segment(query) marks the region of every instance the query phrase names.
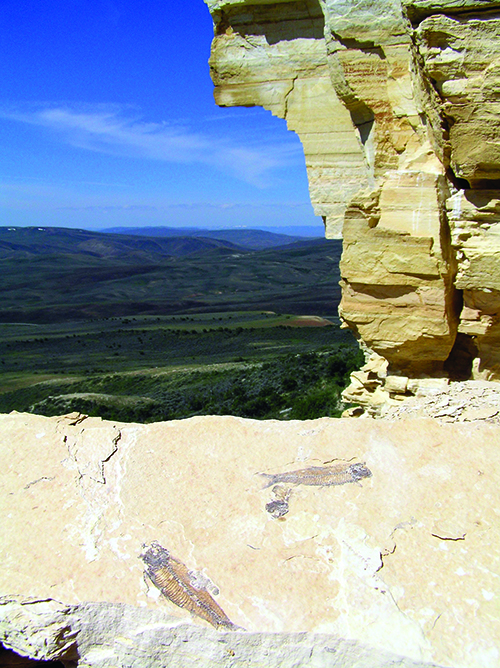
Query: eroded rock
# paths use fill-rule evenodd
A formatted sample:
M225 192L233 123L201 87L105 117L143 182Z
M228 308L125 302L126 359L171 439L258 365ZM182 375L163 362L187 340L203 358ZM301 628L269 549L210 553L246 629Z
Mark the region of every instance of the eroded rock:
M500 169L499 20L496 0L292 0L206 0L214 18L215 32L210 63L218 105L261 105L286 121L303 142L312 204L325 221L327 237L343 235L341 317L366 346L389 361L390 374L412 376L445 374L452 379L500 377L500 337L498 215Z

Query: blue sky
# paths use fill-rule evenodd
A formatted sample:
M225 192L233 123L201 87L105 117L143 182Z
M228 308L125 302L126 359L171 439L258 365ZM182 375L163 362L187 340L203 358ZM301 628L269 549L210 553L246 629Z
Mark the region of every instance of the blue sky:
M285 123L262 109L216 108L208 65L213 23L203 0L2 0L0 5L0 62L2 86L0 96L0 225L50 225L98 229L106 227L156 225L210 227L315 225L319 237L323 231L321 219L314 217L309 200L302 148L295 134L287 131Z

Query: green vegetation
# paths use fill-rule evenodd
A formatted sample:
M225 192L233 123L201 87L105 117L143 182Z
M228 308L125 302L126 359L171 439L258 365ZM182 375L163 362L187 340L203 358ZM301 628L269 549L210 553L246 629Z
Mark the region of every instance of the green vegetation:
M59 325L0 325L0 361L1 373L0 413L14 410L53 415L76 411L122 421L152 421L183 418L199 414L229 414L258 418L301 419L340 414L339 396L350 372L360 364L359 351L351 336L334 324L318 327L294 325L304 322L289 316L278 316L270 313L234 312L230 313L167 317L138 317Z
M340 329L336 313L338 243L312 242L273 250L237 252L214 248L180 258L171 256L137 259L132 241L128 241L133 254L102 258L81 251L38 254L23 261L10 251L1 262L0 287L5 298L0 317L0 413L13 410L55 415L76 411L113 420L144 422L177 419L204 414L230 414L253 418L302 419L339 415L342 408L340 395L350 373L363 362L356 343L349 332Z
M0 408L5 411L15 405L21 410L49 415L56 415L76 410L87 414L115 420L144 422L177 419L203 414L229 414L252 418L311 419L320 416L338 416L341 408L339 395L348 378L348 374L359 362L355 351L343 349L335 353L309 353L283 356L266 363L237 363L230 365L215 365L209 368L182 369L158 372L143 372L94 375L87 379L44 382L0 395Z

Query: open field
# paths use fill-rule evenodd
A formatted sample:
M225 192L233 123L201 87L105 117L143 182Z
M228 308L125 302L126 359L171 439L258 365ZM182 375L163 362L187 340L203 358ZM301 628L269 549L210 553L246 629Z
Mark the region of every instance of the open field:
M54 252L53 246L23 258L11 252L1 262L2 309L0 313L0 412L15 410L53 415L75 410L112 419L146 421L180 418L198 414L234 414L248 417L288 419L340 414L339 394L350 372L362 362L351 334L340 329L336 313L338 297L338 244L320 241L258 251L211 248L177 257L160 253L151 258L149 246L139 237L140 251L148 247L147 256L138 260L133 242L128 247L131 253L110 254L108 242L105 257L87 253L89 242L85 237L86 251L73 245ZM101 248L92 237L92 249Z

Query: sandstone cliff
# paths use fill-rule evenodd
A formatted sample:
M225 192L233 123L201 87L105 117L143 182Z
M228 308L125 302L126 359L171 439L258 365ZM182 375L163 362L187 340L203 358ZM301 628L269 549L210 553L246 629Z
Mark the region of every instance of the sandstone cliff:
M425 374L467 378L498 379L500 375L500 94L500 4L499 0L240 0L205 0L212 14L215 32L210 63L218 105L261 105L285 121L299 136L303 144L312 204L325 223L327 237L343 235L341 318L369 348L388 362L388 373L413 377ZM366 387L360 382L350 398L361 399Z
M105 668L153 667L294 668L298 666L349 668L426 668L441 666L460 668L496 668L500 665L498 616L500 548L498 534L500 425L480 422L447 425L427 418L397 421L323 419L304 422L262 422L230 417L204 417L147 425L111 423L77 414L58 418L13 414L0 416L0 642L22 655L44 660L63 660L70 666ZM311 486L300 472L312 466L326 470L331 484ZM171 554L171 563L151 558L146 569L145 549L156 541ZM144 573L157 573L161 566L165 596Z

